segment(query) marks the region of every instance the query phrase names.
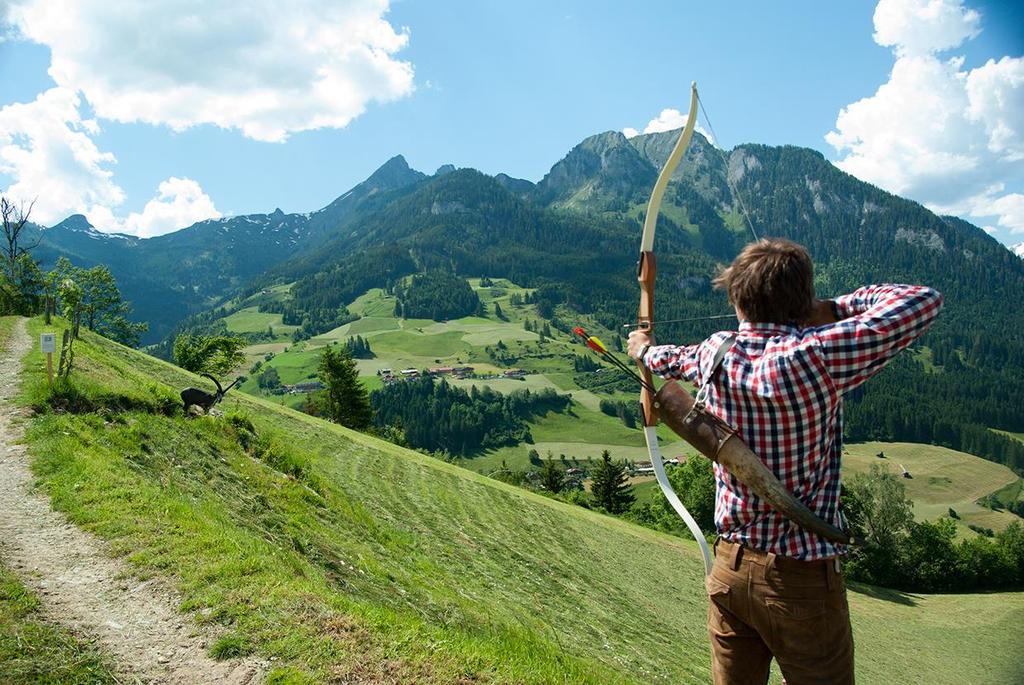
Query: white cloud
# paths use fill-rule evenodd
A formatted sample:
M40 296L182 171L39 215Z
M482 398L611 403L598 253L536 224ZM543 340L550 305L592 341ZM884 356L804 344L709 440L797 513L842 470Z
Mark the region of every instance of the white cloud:
M194 0L83 2L76 0L14 0L10 16L24 37L49 47L53 56L49 72L58 85L83 93L98 117L123 122L146 122L180 130L203 124L239 130L252 139L280 142L293 132L346 125L372 102L387 102L413 92L413 66L394 57L408 42L408 30L396 31L385 19L388 0L298 0L283 5L275 0L253 0L243 3L205 3Z
M1002 229L1012 234L1024 234L1024 194L1015 192L1005 193L1005 184L999 183L978 194L951 205L934 205L932 209L941 214L949 214L979 218L996 218L996 225L985 228L990 234L997 233Z
M94 207L86 214L92 224L101 230L130 234L145 238L168 233L190 225L198 221L222 216L211 199L193 179L172 177L159 184L157 195L146 204L141 213L132 212L123 220L117 218L108 209L101 207Z
M669 108L661 110L660 114L649 122L644 129L643 134L663 132L681 128L685 125L687 116L676 109Z
M890 191L919 200L936 211L960 215L975 220L994 216L996 226L1003 231L1024 232L1024 216L1020 211L1017 188L1006 189L1006 179L1021 178L1024 147L1024 58L1004 57L974 69L966 69L964 57L940 58L936 53L959 45L979 33L981 16L957 0L881 0L875 11L875 39L880 44L893 47L896 57L889 79L873 94L841 109L834 129L824 137L842 156L836 163L841 169Z
M116 206L124 201L124 192L112 179L113 175L109 168L116 161L112 153L100 151L92 139L99 129L95 120L84 119L80 116L78 95L67 88L55 87L40 94L33 102L11 104L0 109L0 172L15 180L5 191L14 198L28 202L36 199L32 219L44 224L51 224L64 218L72 212L83 212L91 206Z
M924 55L957 47L966 40L976 37L980 32L981 15L976 11L964 8L961 0L879 0L873 18L875 30L873 38L880 45L894 48L898 55Z
M998 61L990 60L984 65L969 72L966 81L966 90L969 102L967 114L969 120L983 126L988 137L987 143L990 153L1006 157L1010 161L1024 161L1024 59L1004 57Z
M659 133L679 129L685 126L688 115L673 108L668 108L663 110L644 127L642 134ZM626 127L621 131L626 138L631 138L641 134L636 128ZM700 133L714 145L714 138L698 123L694 129Z
M96 120L81 117L79 96L67 88L55 87L41 93L32 103L16 103L0 108L0 172L14 180L4 192L17 201L35 202L31 219L43 225L51 225L74 213L82 213L100 230L123 232L147 237L178 229L202 219L221 216L213 202L194 180L172 177L160 184L158 196L148 202L141 213L132 213L125 219L118 218L113 211L125 201L125 192L114 180L110 166L116 163L115 155L100 150L93 139L101 130Z
M413 66L394 57L409 42L407 29L396 30L386 19L388 0L300 0L286 4L264 0L241 3L203 3L197 0L82 2L75 0L0 0L0 22L5 34L47 46L51 52L50 76L58 84L29 103L9 105L0 110L0 172L14 181L7 192L16 197L38 198L33 218L51 224L74 212L85 213L98 228L153 236L220 213L195 181L172 177L160 185L159 193L142 211L121 219L116 213L126 194L113 178L114 155L97 148L98 120L166 125L177 131L203 124L238 130L256 140L279 142L298 131L344 127L372 102L387 102L413 92ZM97 119L83 117L81 106L87 103Z

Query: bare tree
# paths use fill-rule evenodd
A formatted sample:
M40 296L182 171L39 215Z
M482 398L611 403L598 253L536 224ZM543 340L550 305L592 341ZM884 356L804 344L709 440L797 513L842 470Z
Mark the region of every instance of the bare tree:
M25 245L25 233L35 201L26 206L23 202L17 204L7 197L0 196L0 228L3 234L0 243L0 312L9 313L31 314L35 307L35 293L39 288L41 276L37 264L31 257L30 251L39 244L38 238L33 245Z
M26 208L24 202L15 203L6 197L0 197L0 218L2 225L4 244L0 246L6 274L12 283L18 282L17 274L19 257L27 253L38 245L38 239L34 245L26 246L22 244L23 233L28 224L35 201L34 199Z

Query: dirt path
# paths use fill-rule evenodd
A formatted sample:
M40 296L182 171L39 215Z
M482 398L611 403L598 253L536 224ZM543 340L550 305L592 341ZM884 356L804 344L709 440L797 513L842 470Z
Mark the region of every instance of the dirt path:
M138 582L124 564L106 555L102 541L68 523L61 514L52 511L47 497L32 488L33 479L24 446L16 444L24 434L25 415L9 402L16 395L21 362L32 343L22 319L13 330L6 350L0 350L0 558L40 597L44 617L79 634L96 639L114 658L117 666L130 681L183 684L222 683L242 685L261 681L265 664L255 660L215 661L205 654L209 636L186 616L176 611L180 600L157 580Z

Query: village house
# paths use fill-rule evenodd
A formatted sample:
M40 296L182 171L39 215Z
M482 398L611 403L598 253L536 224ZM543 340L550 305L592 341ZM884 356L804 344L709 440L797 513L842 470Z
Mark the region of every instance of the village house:
M323 383L319 381L307 381L294 384L295 385L285 385L284 388L287 393L292 394L303 394L317 391L325 387Z

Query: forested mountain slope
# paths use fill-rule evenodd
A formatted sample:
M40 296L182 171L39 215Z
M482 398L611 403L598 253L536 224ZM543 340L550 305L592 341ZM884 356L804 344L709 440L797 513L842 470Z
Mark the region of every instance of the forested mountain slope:
M853 439L890 439L935 442L998 460L1020 470L1024 465L1023 447L988 428L1020 432L1024 426L1024 344L1014 332L1024 329L1024 313L1010 303L1024 301L1024 262L978 228L957 219L938 217L918 204L889 194L838 170L818 153L803 148L744 145L724 155L699 138L669 188L655 252L659 255L658 317L676 319L730 311L724 298L709 287L717 265L731 259L750 238L747 219L758 234L788 237L808 246L816 262L820 295L836 295L870 282L919 282L934 286L946 294L946 311L922 344L928 352L906 357L849 402L847 433ZM646 193L675 136L674 132L627 139L619 133L605 133L582 142L535 187L509 192L507 184L468 169L424 180L411 192L360 218L358 234L338 237L268 272L256 286L293 281L293 316L330 326L340 307L371 287L389 288L405 274L444 268L463 276L497 276L539 289L538 304L549 317L559 303L591 315L613 331L634 316L636 304L635 260ZM695 340L713 330L710 323L662 329L662 340Z
M51 258L60 247L84 260L105 260L124 282L125 294L154 326L149 341L171 331L185 313L200 310L236 292L251 295L272 285L294 283L284 321L313 336L352 318L344 306L372 287L390 288L407 275L428 270L448 270L460 276L500 276L536 289L539 312L550 319L559 305L590 316L614 331L635 315L635 258L647 194L678 133L670 132L628 138L609 131L582 141L538 183L444 167L431 177L411 169L400 156L389 161L371 177L321 211L307 215L256 215L203 222L180 232L148 240L96 235L79 225L44 232ZM725 153L697 135L667 191L656 247L659 256L658 311L663 320L729 312L724 296L711 290L710 281L718 265L731 259L753 234L789 237L808 246L817 264L819 294L827 297L878 281L922 282L946 294L946 309L917 354L902 359L849 403L846 431L851 438L930 441L995 459L1019 469L1024 465L1024 446L988 429L1024 432L1024 344L1016 333L1024 328L1024 261L975 226L954 218L936 216L918 204L890 194L841 172L816 151L788 146L742 145ZM693 341L715 329L709 321L661 329L662 340Z
M82 215L75 215L47 230L36 226L29 240L40 239L35 254L48 269L60 255L67 256L79 266L90 267L96 264L106 264L114 274L127 298L133 302L135 319L149 322L150 329L143 339L144 343L156 342L166 337L177 324L190 314L205 310L278 263L318 244L326 237L342 232L354 213L379 201L380 196L421 181L426 175L409 168L403 157L397 156L384 164L366 180L315 213L285 214L279 209L269 214L253 214L202 221L173 233L146 239L96 231Z

